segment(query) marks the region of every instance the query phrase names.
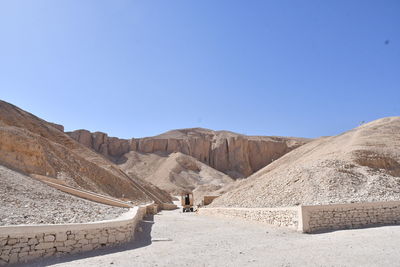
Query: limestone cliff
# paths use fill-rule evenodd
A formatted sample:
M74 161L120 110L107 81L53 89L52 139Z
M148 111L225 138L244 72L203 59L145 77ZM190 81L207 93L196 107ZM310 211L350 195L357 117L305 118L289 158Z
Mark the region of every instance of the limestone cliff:
M92 133L86 130L79 130L68 133L74 139L88 147L110 158L117 159L130 151L135 151L145 153L151 153L160 152L169 154L175 152L179 152L191 156L208 165L235 178L242 177L247 177L290 151L308 142L309 139L300 138L284 137L248 136L226 131L216 131L200 128L174 130L157 136L127 140L110 137L103 133L98 132Z

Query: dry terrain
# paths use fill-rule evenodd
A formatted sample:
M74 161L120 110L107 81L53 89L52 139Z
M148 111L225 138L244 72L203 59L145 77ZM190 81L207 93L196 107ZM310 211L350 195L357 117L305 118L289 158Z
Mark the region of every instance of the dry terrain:
M107 134L99 132L91 133L86 130L79 130L68 133L71 137L87 147L91 148L114 161L121 161L120 158L130 151L134 151L142 153L154 153L169 154L175 152L179 152L188 155L209 166L234 178L242 178L250 175L290 151L310 141L311 139L287 137L249 136L226 131L216 131L200 128L185 129L173 130L157 136L137 139L133 138L129 140L112 137L108 137Z
M136 204L144 203L154 200L150 195L158 195L165 202L170 202L171 198L168 194L141 180L130 178L120 170L118 166L99 154L76 141L63 132L62 126L47 122L17 107L0 100L0 164L26 174L40 174L63 180L68 185L119 198L129 199ZM148 190L153 194L148 194Z
M140 177L173 195L178 195L183 192L194 191L196 201L202 199L203 194L217 194L217 191L228 186L229 184L235 182L232 178L225 174L214 169L190 156L177 152L169 154L151 153L141 153L132 151L124 155L123 163L119 165L126 173L132 177Z
M119 216L129 209L114 207L93 202L69 195L31 178L0 165L0 226L8 225L29 224L47 224L78 223L102 220L113 219Z
M337 136L320 138L296 149L262 169L245 180L235 184L235 188L213 202L211 206L246 207L269 207L297 205L380 201L400 200L400 117L388 117L371 122Z
M126 245L112 249L96 251L79 255L74 255L59 259L51 259L28 266L57 266L61 267L74 266L207 266L374 266L397 266L400 261L400 255L398 251L398 241L400 237L400 226L391 226L353 230L339 231L313 235L308 235L266 225L229 219L202 216L176 211L164 211L154 217L154 223L151 216L143 221L141 226L143 231L138 233L137 240Z

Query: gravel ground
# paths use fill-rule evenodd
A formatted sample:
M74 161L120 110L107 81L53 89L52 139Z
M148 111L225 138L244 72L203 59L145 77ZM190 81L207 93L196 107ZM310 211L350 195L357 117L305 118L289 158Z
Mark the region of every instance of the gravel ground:
M65 267L86 266L188 266L192 267L203 266L368 266L400 266L400 254L398 250L400 235L400 226L390 226L374 228L338 231L312 235L300 233L259 223L254 223L237 220L204 216L191 213L181 213L179 209L174 211L164 211L153 217L147 217L141 224L143 231L137 233L137 240L125 246L86 253L58 259L49 259L43 262L28 265L31 266L54 266Z
M93 202L86 200L64 193L49 186L17 172L11 170L0 165L0 226L8 225L27 224L51 224L74 223L79 223L116 218L128 210L123 208L114 207Z

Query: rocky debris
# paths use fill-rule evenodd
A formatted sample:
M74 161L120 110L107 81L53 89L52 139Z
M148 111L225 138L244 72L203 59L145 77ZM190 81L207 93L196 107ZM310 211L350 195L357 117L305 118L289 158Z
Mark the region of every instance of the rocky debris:
M29 224L51 224L74 223L79 223L111 219L116 218L128 210L124 208L114 207L93 202L64 193L29 177L0 165L0 226L8 225Z
M267 207L343 203L400 200L400 117L390 117L374 121L334 137L320 138L294 150L246 179L235 184L234 189L215 200L211 205L215 207Z
M310 141L309 139L302 138L280 137L248 136L225 131L215 131L199 128L194 128L190 129L185 129L175 130L153 137L134 139L128 140L108 137L106 134L98 132L92 133L86 130L79 130L68 133L74 139L88 147L106 156L115 160L130 151L136 151L142 153L163 153L167 154L178 152L191 156L215 169L225 173L234 178L246 177L260 169L290 151Z

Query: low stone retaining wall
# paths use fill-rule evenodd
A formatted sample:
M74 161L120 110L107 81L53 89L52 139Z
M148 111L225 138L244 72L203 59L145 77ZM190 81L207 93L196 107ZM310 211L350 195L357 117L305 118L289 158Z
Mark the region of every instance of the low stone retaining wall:
M287 207L283 208L203 208L199 209L198 213L205 215L226 216L236 218L241 218L247 220L256 221L265 223L273 225L282 226L291 228L296 229L298 228L299 208L297 207Z
M393 201L389 202L354 203L344 204L322 205L277 208L203 208L199 209L199 214L210 215L225 216L267 223L273 225L288 227L306 233L313 233L321 231L356 228L380 225L400 224L400 201Z
M314 232L330 230L356 228L378 225L400 224L400 201L394 201L392 202L382 202L360 203L312 206L301 206L302 222L302 231L311 233Z
M38 225L30 225L4 226L0 227L0 265L10 264L20 262L25 262L42 257L57 256L92 250L102 247L111 246L127 242L134 238L135 229L137 224L143 217L146 213L147 206L139 206L131 209L117 219L86 223L74 224Z

